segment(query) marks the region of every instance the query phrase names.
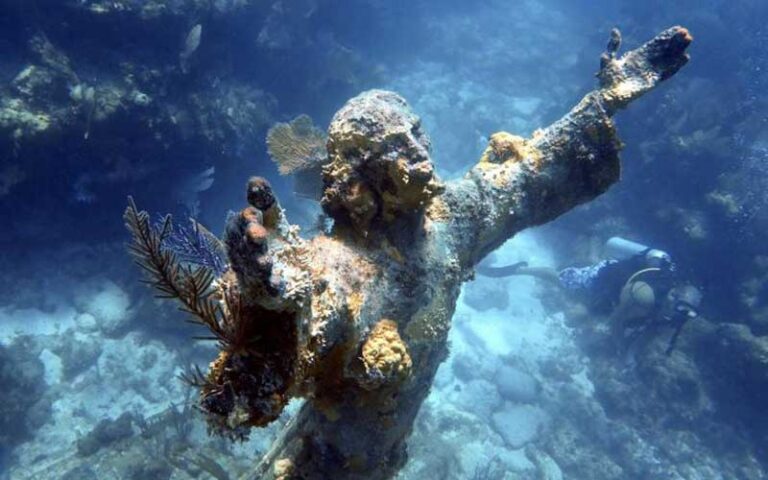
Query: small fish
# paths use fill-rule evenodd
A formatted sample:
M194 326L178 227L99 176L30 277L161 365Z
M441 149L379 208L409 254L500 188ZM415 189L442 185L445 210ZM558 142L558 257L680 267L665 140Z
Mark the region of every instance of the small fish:
M179 54L181 70L185 73L187 73L189 64L188 62L191 57L197 50L201 44L202 28L202 24L196 24L187 34L183 50Z
M180 182L175 189L175 197L177 202L185 207L190 215L194 217L198 215L200 206L199 201L198 194L207 190L213 185L215 178L215 167L212 166L199 173L193 175Z

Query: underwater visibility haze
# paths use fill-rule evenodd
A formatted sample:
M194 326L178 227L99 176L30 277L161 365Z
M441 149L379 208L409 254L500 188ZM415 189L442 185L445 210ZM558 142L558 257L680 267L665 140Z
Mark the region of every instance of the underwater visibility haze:
M68 479L363 480L768 479L768 114L768 3L756 0L607 1L567 0L5 0L0 3L0 325L0 480Z

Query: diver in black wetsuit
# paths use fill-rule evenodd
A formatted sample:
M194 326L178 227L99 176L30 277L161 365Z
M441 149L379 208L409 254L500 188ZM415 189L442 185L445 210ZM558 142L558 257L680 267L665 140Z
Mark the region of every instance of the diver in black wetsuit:
M607 259L585 267L569 267L559 271L546 267L531 267L525 262L499 267L481 264L477 268L478 274L490 277L504 277L514 275L529 275L555 283L584 302L592 312L609 316L611 329L618 348L626 348L645 333L658 328L671 327L673 331L666 352L671 353L684 326L690 320L697 317L702 295L698 289L677 279L671 258L666 252L614 236L606 242Z

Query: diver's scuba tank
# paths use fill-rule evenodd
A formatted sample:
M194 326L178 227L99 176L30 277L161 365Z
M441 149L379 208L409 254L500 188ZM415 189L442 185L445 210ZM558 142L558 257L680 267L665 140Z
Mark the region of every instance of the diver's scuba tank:
M671 258L669 254L659 249L654 249L642 244L616 236L607 240L604 247L606 257L621 261L633 257L644 254L649 266L660 267L671 265Z
M644 253L650 249L648 246L616 236L607 240L605 244L605 253L606 257L618 260L622 260Z

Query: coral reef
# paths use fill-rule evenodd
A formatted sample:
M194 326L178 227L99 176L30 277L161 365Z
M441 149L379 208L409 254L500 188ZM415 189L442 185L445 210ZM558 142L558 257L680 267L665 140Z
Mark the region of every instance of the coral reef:
M570 323L575 326L577 343L589 355L587 387L589 395L578 391L573 384L560 386L559 419L549 424L549 431L536 446L557 462L565 477L606 478L642 477L681 478L720 476L739 478L761 478L765 425L755 413L753 399L758 399L757 390L764 388L764 342L750 334L744 326L728 324L718 326L700 317L689 329L673 354L665 353L670 332L664 329L638 342L626 357L595 348L595 343L610 344L606 334L572 318ZM605 319L592 317L590 321L606 328ZM735 410L750 412L746 423ZM553 380L547 389L550 395L558 382Z
M38 200L38 206L59 204L82 213L72 213L69 224L55 218L50 220L63 239L76 239L79 219L86 216L116 239L120 226L98 218L111 202L122 202L125 192L157 192L160 177L172 171L181 178L167 197L171 208L185 208L194 216L197 197L202 191L194 181L198 173L248 156L261 143L278 101L252 81L221 73L229 67L218 65L200 68L200 60L206 50L228 49L229 39L213 37L209 32L233 22L237 14L246 14L256 22L263 21L268 6L254 8L254 2L59 2L37 1L3 6L5 38L3 68L7 73L0 84L0 191L13 204L24 204L30 184L49 190L49 195ZM12 215L13 227L23 237L39 221L32 208L24 215ZM205 28L198 28L200 15L206 16Z
M306 241L287 220L268 182L258 177L250 180L245 194L250 205L231 218L224 237L231 269L219 277L204 266L186 266L163 244L173 226L169 216L157 227L131 202L124 216L133 236L132 251L161 295L176 299L214 335L222 350L206 374L191 379L201 388L200 403L214 431L241 438L249 427L266 425L275 419L292 396L308 399L252 474L257 478L391 478L407 461L406 441L420 407L447 352L447 336L462 282L472 277L476 263L519 231L548 221L602 193L619 178L619 145L611 115L677 72L688 60L685 50L692 38L684 27L672 27L641 47L616 58L616 34L602 63L599 88L589 94L563 118L528 139L497 133L479 163L460 179L444 183L436 177L422 123L399 94L378 90L365 92L349 101L334 117L329 128L328 163L323 169L322 207L334 223L331 231ZM503 429L507 418L519 415L519 407L510 407L497 423ZM517 436L506 440L517 445Z
M718 325L701 325L691 346L691 355L705 374L707 390L727 420L731 421L734 429L745 429L759 458L766 458L766 439L768 439L768 423L761 414L768 390L768 337L754 335L746 325L726 324ZM718 360L724 358L730 359L726 362Z
M0 345L0 382L3 386L0 396L0 458L8 454L11 448L27 439L30 434L44 422L49 414L50 401L44 397L46 386L43 364L36 355L39 351L32 338L21 338L8 346Z

